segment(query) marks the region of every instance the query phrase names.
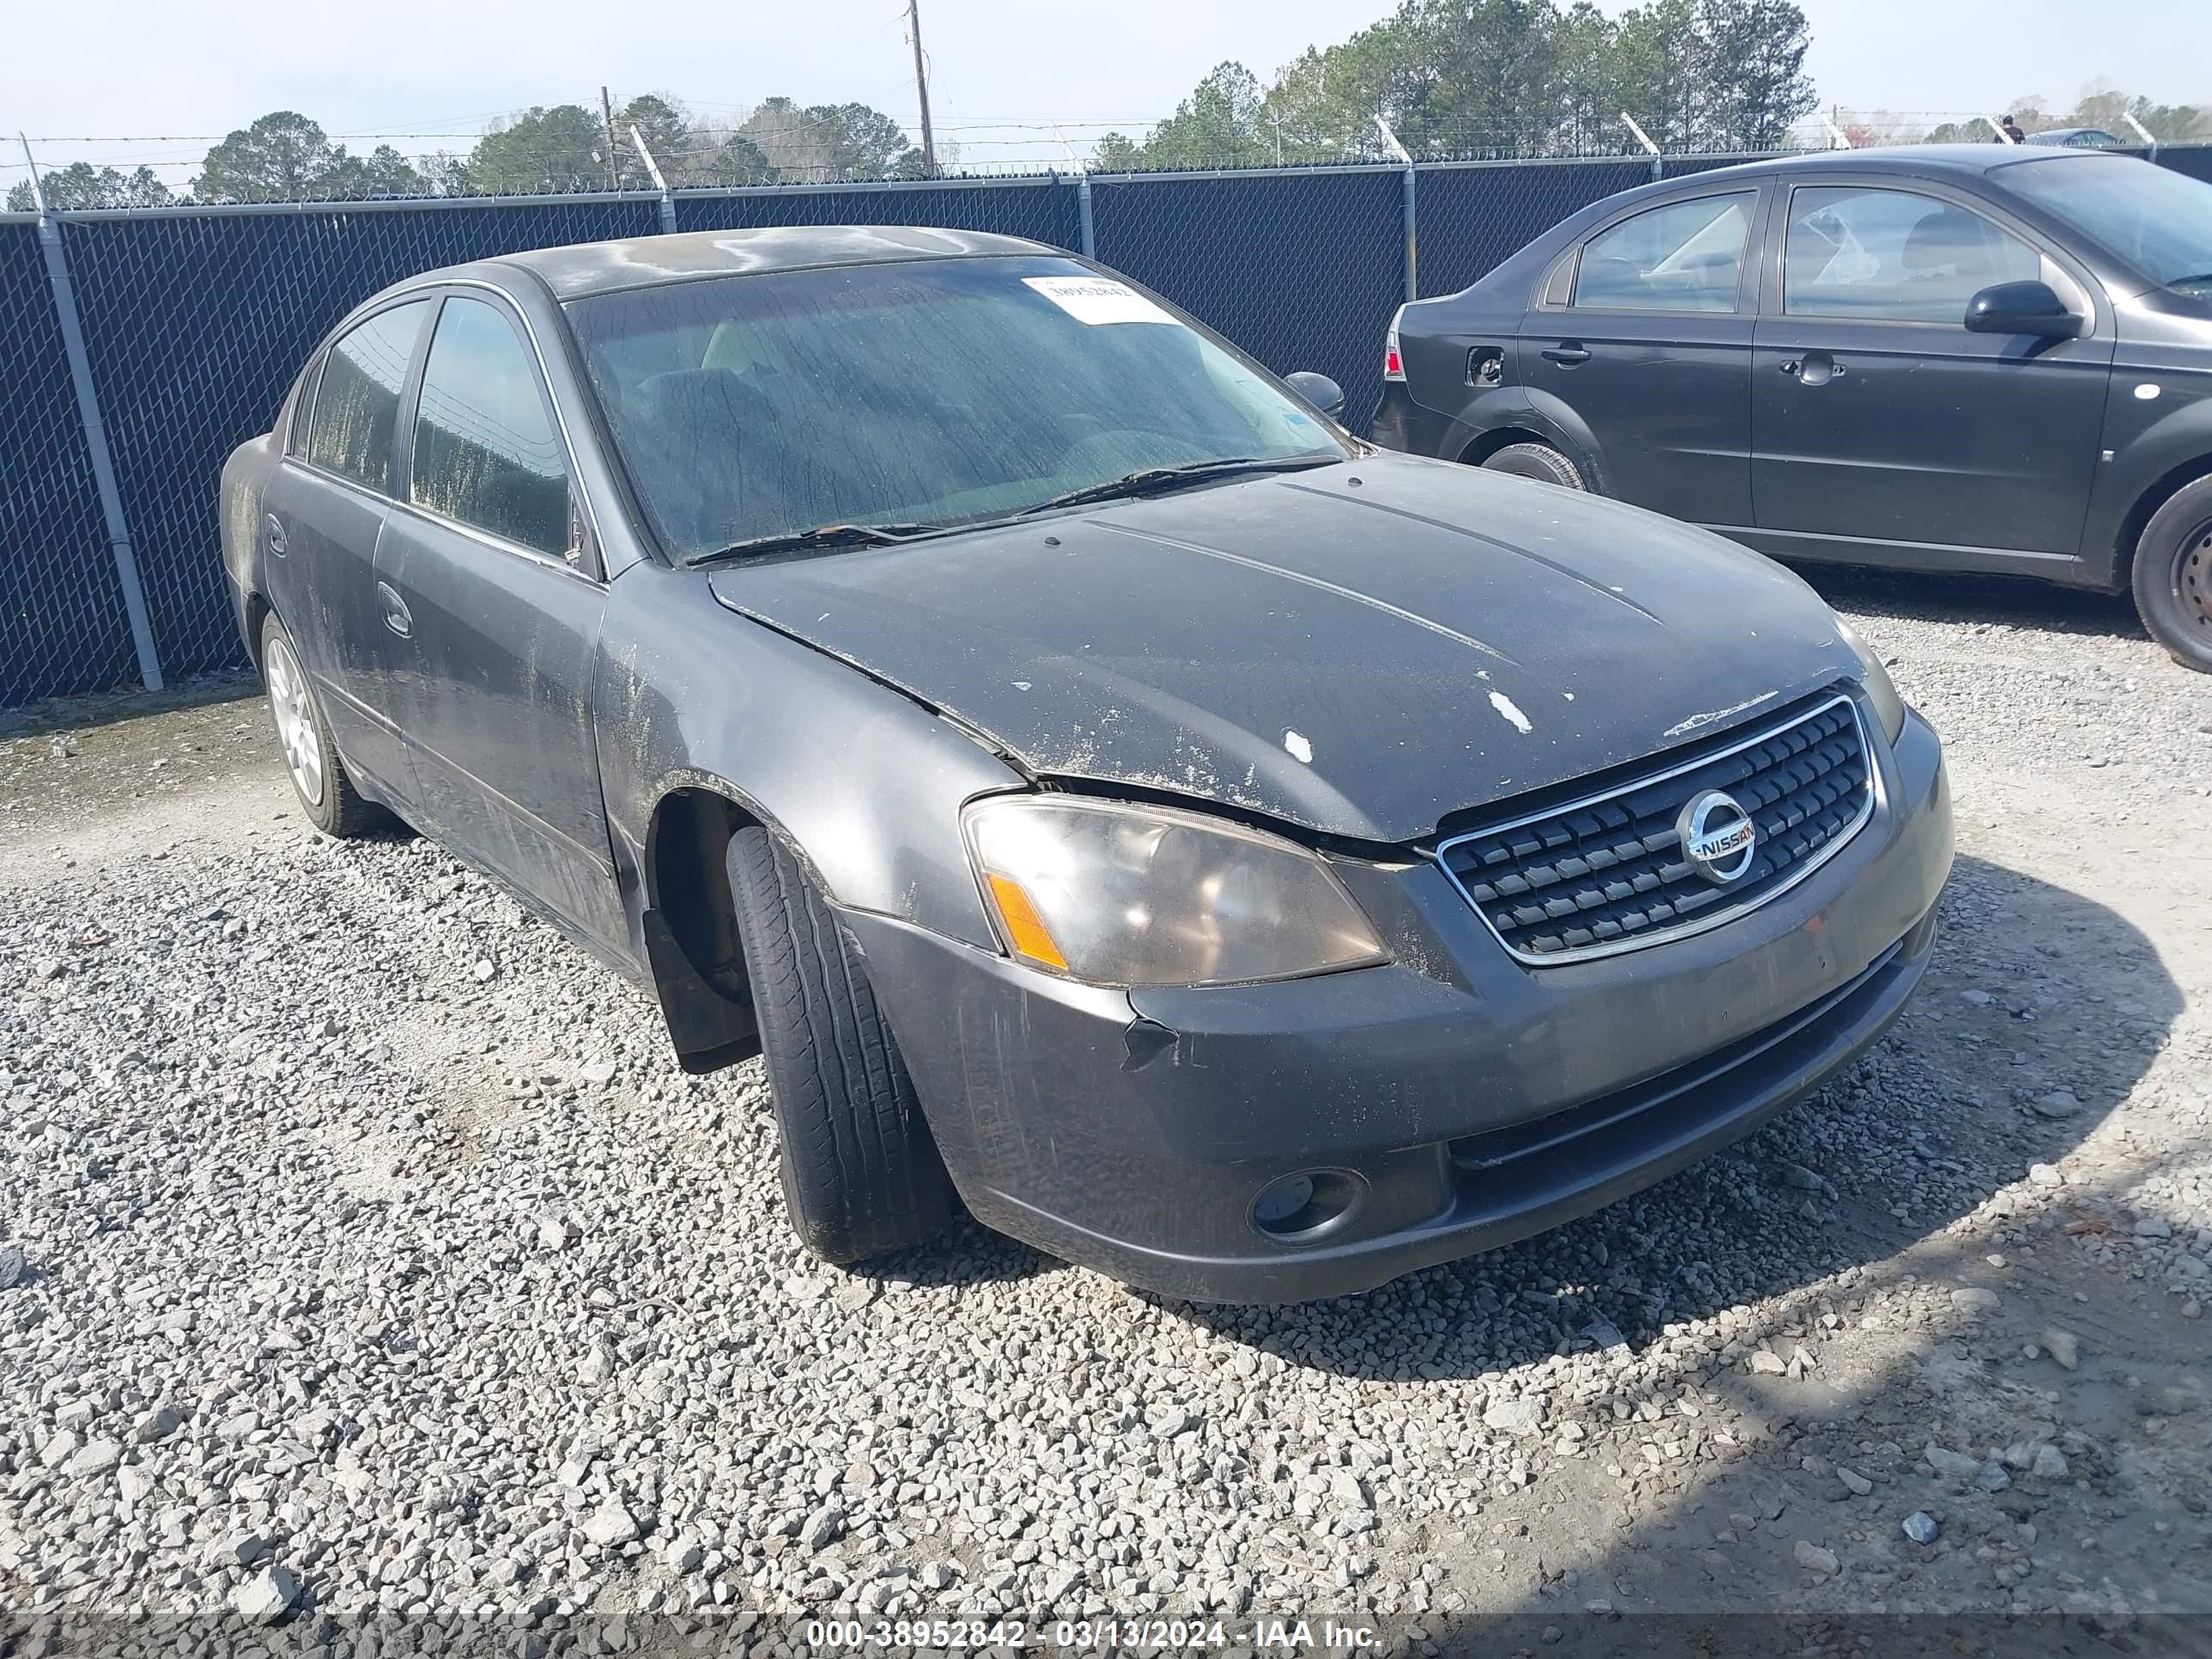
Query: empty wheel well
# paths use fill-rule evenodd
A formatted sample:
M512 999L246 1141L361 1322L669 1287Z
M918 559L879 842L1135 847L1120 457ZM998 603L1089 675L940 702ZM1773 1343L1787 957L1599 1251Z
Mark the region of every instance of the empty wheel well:
M1540 444L1548 448L1558 447L1548 439L1536 432L1521 428L1505 428L1484 433L1467 447L1459 458L1463 464L1478 465L1498 452L1515 444L1528 443Z
M726 848L738 829L757 823L753 816L724 796L700 787L672 792L656 807L647 836L646 852L647 943L661 1004L678 1057L687 1070L707 1072L758 1051L750 987L727 872Z
M2121 526L2116 548L2115 580L2119 587L2125 588L2131 578L2134 557L2143 531L2160 507L2177 492L2197 479L2212 474L2212 454L2201 455L2172 469L2145 491L2131 507Z

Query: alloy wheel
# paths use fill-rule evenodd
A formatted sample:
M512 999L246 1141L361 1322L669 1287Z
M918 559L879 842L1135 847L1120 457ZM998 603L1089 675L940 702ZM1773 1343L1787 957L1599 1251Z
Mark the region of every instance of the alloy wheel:
M321 803L325 784L323 759L305 678L289 644L280 635L270 639L264 654L264 677L276 729L292 777L302 798L313 807Z

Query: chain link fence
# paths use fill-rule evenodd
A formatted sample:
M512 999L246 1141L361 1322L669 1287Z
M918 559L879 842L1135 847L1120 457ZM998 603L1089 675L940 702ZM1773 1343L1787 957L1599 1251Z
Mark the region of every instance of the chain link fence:
M1303 173L1249 173L1217 176L1152 174L1095 179L1092 187L1096 258L1172 299L1279 374L1310 368L1328 374L1344 388L1352 419L1363 423L1380 397L1382 343L1390 316L1406 296L1402 171L1394 167Z
M116 565L110 555L88 451L34 221L0 218L0 707L63 692L118 684L135 674L135 659Z
M685 230L848 222L939 225L1017 235L1094 255L1179 303L1279 373L1317 369L1343 386L1352 421L1362 422L1379 397L1382 331L1409 288L1408 228L1417 232L1419 293L1431 296L1463 289L1548 227L1600 198L1649 181L1751 158L1731 156L1421 164L1409 171L1398 166L1077 176L425 202L76 212L57 216L119 497L119 520L104 518L84 417L70 380L64 323L33 219L0 215L0 706L121 686L139 678L113 541L125 533L135 545L157 663L172 678L240 665L219 557L217 479L229 450L264 429L313 344L353 306L390 283L423 270L530 247ZM2212 179L2212 148L2163 147L2157 161Z
M352 306L407 275L519 249L652 233L659 224L651 199L567 200L377 210L198 210L72 216L64 223L68 259L161 666L172 677L235 665L242 659L219 568L216 481L231 447L267 428L293 378L325 331Z

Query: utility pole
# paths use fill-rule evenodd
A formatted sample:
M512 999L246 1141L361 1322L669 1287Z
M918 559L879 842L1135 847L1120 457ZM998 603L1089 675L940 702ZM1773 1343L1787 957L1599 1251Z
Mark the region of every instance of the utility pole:
M923 49L918 16L918 0L908 0L909 21L919 105L922 155L925 177L934 178L937 171Z
M601 90L602 106L605 136L610 189L620 190L617 161L617 143L610 94L607 87L603 84Z

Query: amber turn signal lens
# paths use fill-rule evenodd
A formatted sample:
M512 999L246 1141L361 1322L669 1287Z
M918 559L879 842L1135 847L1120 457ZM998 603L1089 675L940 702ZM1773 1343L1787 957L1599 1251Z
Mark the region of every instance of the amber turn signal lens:
M988 878L989 888L1012 948L1018 954L1042 965L1063 972L1067 971L1068 963L1021 886L1006 876L992 873Z

